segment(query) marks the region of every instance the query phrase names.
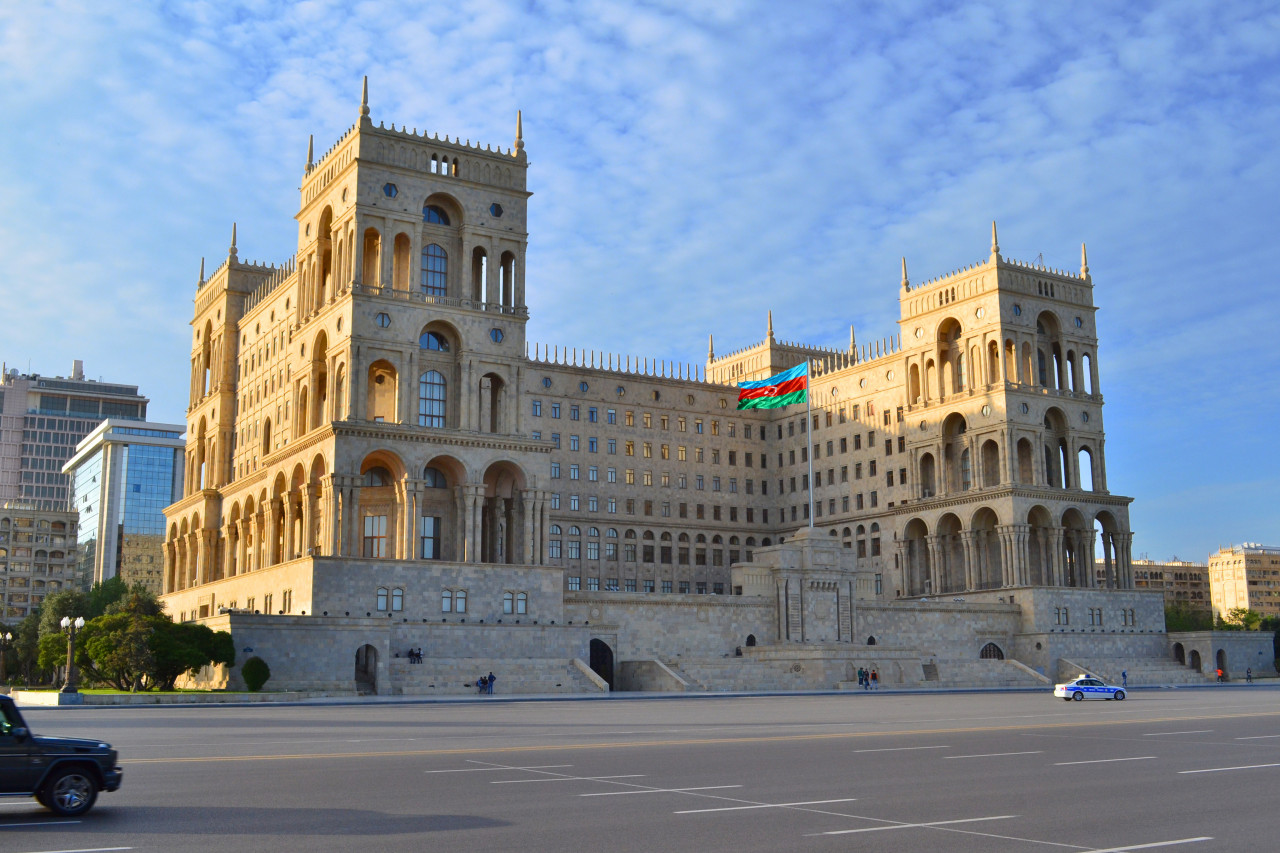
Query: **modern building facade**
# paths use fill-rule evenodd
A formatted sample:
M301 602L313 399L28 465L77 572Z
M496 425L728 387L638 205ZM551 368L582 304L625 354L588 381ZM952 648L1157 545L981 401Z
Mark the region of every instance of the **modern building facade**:
M3 603L3 619L11 625L25 617L39 605L46 595L66 589L80 587L76 544L77 530L77 513L43 509L32 503L11 500L0 502L0 599Z
M1216 616L1224 617L1233 608L1243 608L1256 611L1265 617L1280 617L1280 547L1266 546L1256 543L1245 543L1221 548L1209 556L1208 563L1213 611Z
M1163 592L1166 606L1181 606L1193 611L1212 612L1208 565L1188 561L1156 561L1136 558L1133 562L1134 584L1136 589L1159 590ZM1097 563L1094 569L1102 576L1105 572L1105 567Z
M64 510L69 508L69 481L61 469L78 443L104 419L145 420L148 399L139 395L137 386L106 383L85 379L81 360L75 360L70 377L48 377L6 369L0 376L0 500L21 500L43 509Z
M943 596L1010 613L1040 660L1051 654L1060 633L1162 634L1160 600L1135 590L1127 498L1111 492L1107 478L1093 283L1083 250L1080 271L1054 270L1005 258L993 230L985 258L939 278L912 285L903 262L897 331L877 341L833 348L777 340L770 317L764 340L693 365L526 344L527 159L518 118L515 144L507 151L373 125L365 99L357 123L302 176L297 252L280 267L239 260L234 227L228 258L196 286L183 497L166 510L165 602L178 618L210 618L224 610L294 617L384 618L442 625L597 622L626 607L663 607L664 617L616 617L598 638L612 654L658 653L663 639L720 644L741 628L740 645L818 641L848 644L861 632L857 607L915 607ZM812 410L735 410L736 382L767 376L808 361ZM830 575L789 575L793 539L830 567ZM995 659L1015 646L1004 628L963 654ZM709 638L714 607L755 616ZM884 625L921 624L920 641L929 631L917 616L893 610ZM981 617L960 632L977 642ZM816 499L810 519L810 465Z
M139 582L159 595L162 591L163 546L165 525L164 508L182 495L185 441L184 426L112 419L105 420L81 441L62 470L71 480L71 503L79 515L78 555L81 574L92 584L118 576L131 586Z

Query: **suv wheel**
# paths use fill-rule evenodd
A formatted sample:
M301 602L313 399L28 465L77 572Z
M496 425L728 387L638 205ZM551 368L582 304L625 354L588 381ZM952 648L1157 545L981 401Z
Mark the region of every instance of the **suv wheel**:
M54 771L44 785L38 797L39 801L56 814L66 817L77 816L86 813L95 803L98 792L98 785L95 779L84 769L77 767L68 767Z

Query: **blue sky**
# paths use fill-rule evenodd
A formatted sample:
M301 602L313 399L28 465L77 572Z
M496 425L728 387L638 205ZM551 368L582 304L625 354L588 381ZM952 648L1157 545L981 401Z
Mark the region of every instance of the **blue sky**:
M776 4L747 2L262 2L9 2L0 8L0 256L0 358L23 370L62 375L81 357L90 376L140 383L156 421L184 419L192 296L202 255L215 267L238 220L240 258L283 261L293 250L295 210L308 133L322 152L356 118L361 75L369 74L372 118L509 147L520 107L530 159L529 340L689 361L704 359L709 331L724 351L759 340L770 307L780 337L842 347L854 322L862 342L895 333L900 255L918 282L985 257L993 218L1006 256L1074 269L1086 240L1097 300L1110 488L1133 497L1134 554L1201 560L1219 544L1249 540L1280 545L1280 379L1269 349L1280 333L1280 12L1274 3L796 3L781 15Z

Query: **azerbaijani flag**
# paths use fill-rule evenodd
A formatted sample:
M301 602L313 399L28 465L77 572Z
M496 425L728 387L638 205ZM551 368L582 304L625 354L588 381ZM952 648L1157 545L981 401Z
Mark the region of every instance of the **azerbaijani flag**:
M788 405L807 402L808 374L808 361L795 367L763 380L741 382L738 386L740 390L737 406L738 410L756 408L763 409L784 407Z

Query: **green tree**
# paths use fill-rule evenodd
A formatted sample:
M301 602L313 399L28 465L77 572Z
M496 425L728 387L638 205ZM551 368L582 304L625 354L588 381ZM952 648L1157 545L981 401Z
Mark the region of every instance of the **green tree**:
M123 612L143 616L158 616L164 613L163 607L154 594L140 583L135 585L105 608L104 613L118 613Z
M226 632L215 632L206 626L189 623L174 623L166 616L152 617L156 629L151 637L150 648L154 656L153 679L157 689L172 690L177 679L187 672L197 670L208 664L224 664L229 666L234 663L235 651L231 635Z
M1185 603L1180 602L1165 607L1165 616L1166 630L1171 632L1202 631L1212 630L1214 626L1213 615L1209 612L1193 609Z
M29 685L35 682L40 669L38 664L40 609L30 612L18 626L15 632L14 649L17 659L17 663L23 674L24 683Z
M85 618L97 617L107 612L109 606L123 597L129 592L129 588L122 578L116 576L93 585L88 594L88 613Z
M1229 610L1225 617L1221 618L1219 627L1225 630L1245 630L1254 631L1258 630L1262 621L1262 615L1254 611L1240 606Z
M78 590L65 590L47 596L42 603L39 622L39 634L42 638L48 635L62 633L61 622L62 617L83 617L87 619L92 617L89 595Z
M149 621L154 618L125 613L113 613L93 619L83 629L77 651L77 663L91 680L110 685L121 690L136 691L143 688L147 679L154 669L154 656L149 645L155 627Z

